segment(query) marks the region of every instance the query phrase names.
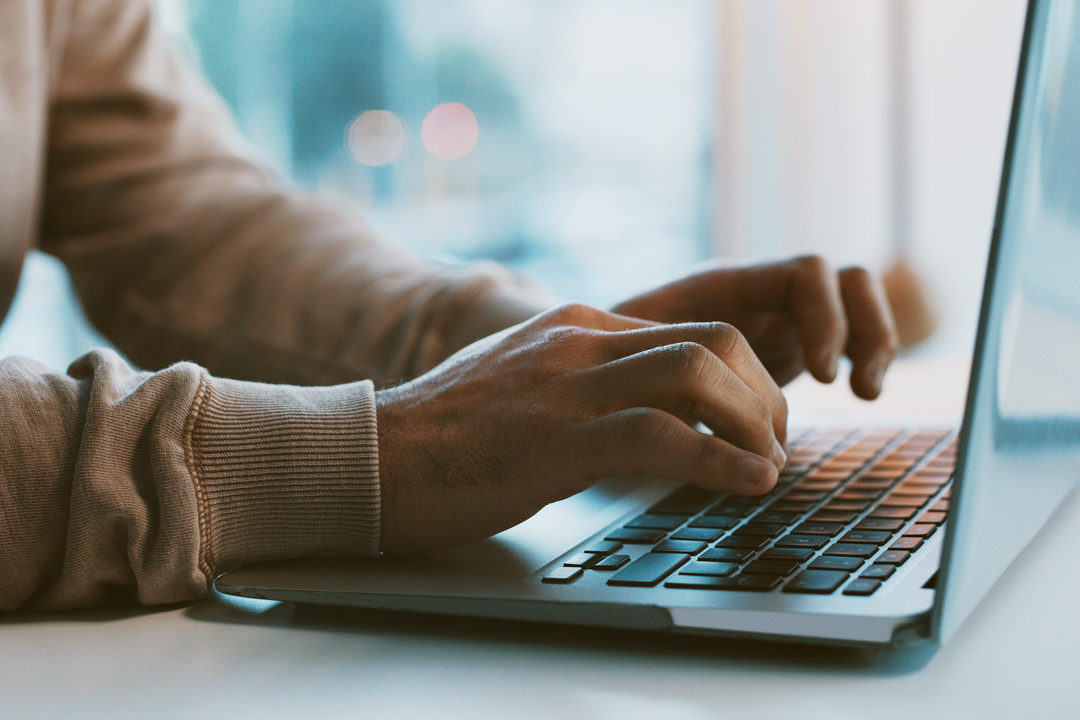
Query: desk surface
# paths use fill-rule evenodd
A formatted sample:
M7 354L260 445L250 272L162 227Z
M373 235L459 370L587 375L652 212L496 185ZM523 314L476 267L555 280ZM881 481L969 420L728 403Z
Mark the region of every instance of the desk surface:
M877 654L789 645L666 636L532 624L313 608L212 596L193 606L151 610L126 606L54 616L17 614L0 620L0 715L7 717L384 717L696 719L717 717L834 719L851 717L1050 718L1080 716L1080 623L1075 620L1080 594L1074 549L1080 548L1080 498L1073 495L946 647ZM914 362L896 376L898 408L911 401L909 382L927 369ZM963 396L962 388L950 399L942 388L950 386L935 369L937 379L922 387L937 398L938 415ZM794 409L804 409L818 390L799 384L790 392ZM840 413L844 402L823 408Z

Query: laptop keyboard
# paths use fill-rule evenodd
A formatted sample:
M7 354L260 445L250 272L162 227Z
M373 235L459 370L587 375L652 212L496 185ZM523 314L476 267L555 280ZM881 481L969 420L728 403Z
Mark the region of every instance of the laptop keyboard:
M839 592L851 596L871 596L947 521L956 456L956 436L949 431L831 430L801 432L790 445L789 461L773 491L756 497L717 494L690 485L679 488L635 518L604 533L543 578L544 583L570 584L590 573L605 573L608 585L683 589L828 594Z

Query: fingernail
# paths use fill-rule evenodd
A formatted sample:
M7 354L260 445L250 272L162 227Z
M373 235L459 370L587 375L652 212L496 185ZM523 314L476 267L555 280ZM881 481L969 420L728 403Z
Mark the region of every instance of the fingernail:
M883 389L883 382L886 370L886 367L881 367L876 370L874 377L874 385L876 389L879 394Z
M839 369L839 358L830 351L825 351L820 357L821 366L825 374L824 381L831 382L837 377Z
M777 476L777 470L775 466L770 463L755 457L748 457L743 460L741 469L742 479L749 485L757 487L766 486L773 483Z
M782 470L787 461L787 455L782 446L778 440L774 440L774 446L772 456L773 462L778 470Z
M827 370L830 380L835 380L839 372L839 358L835 355L830 355L827 366Z

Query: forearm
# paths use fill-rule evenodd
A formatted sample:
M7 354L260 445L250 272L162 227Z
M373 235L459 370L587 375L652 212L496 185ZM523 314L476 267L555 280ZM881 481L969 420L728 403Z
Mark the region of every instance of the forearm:
M440 267L385 244L351 211L286 187L261 165L240 137L227 111L177 48L160 35L144 0L96 0L75 3L53 98L49 140L49 171L42 222L42 247L66 261L90 317L135 363L156 369L182 358L195 360L217 374L271 382L326 384L366 377L391 382L420 374L466 343L532 315L551 304L534 288L494 266Z
M213 378L196 366L183 363L156 374L136 373L112 352L98 351L77 360L65 375L15 357L0 362L0 528L0 609L57 610L101 604L120 597L134 597L147 604L192 600L205 593L217 572L242 563L328 552L374 555L378 550L380 524L377 446L373 389L369 383L323 388L268 386Z

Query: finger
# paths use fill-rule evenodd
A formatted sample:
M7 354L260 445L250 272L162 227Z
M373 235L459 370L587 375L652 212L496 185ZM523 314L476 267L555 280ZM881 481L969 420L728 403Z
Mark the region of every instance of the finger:
M857 396L867 399L873 399L880 395L884 373L898 351L899 343L894 321L883 288L878 280L862 267L845 268L839 273L841 288L849 326L847 353L852 361L851 386Z
M772 460L779 470L787 459L774 427L774 420L782 428L787 417L776 418L768 402L741 380L726 363L702 345L689 341L647 350L588 371L588 391L595 406L605 413L637 407L655 408L680 417L695 416L719 437L743 449ZM786 413L786 408L781 404L780 413Z
M818 256L807 256L792 260L792 271L789 282L789 306L795 317L802 338L803 352L808 369L815 378L823 382L832 382L837 375L839 359L845 349L848 331L847 318L844 307L838 276L827 262Z
M750 389L766 402L771 412L775 436L783 443L786 435L787 405L781 390L741 333L730 324L718 323L691 323L675 325L663 325L611 334L604 337L604 345L610 357L614 359L645 352L652 349L689 343L700 345L718 358Z
M711 491L755 495L765 493L774 486L778 478L777 468L763 457L736 447L719 438L695 431L670 414L651 408L635 408L611 414L590 422L578 437L586 445L591 461L590 473L600 477L650 475L696 485Z

